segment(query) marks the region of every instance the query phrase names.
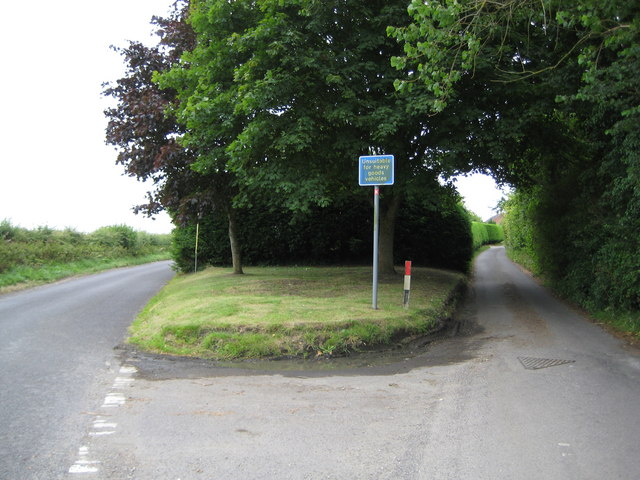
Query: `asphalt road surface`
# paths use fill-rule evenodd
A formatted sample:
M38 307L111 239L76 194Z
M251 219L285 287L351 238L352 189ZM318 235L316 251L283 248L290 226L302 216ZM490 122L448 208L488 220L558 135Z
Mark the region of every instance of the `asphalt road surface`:
M477 258L474 286L462 316L470 333L431 345L419 356L369 368L337 364L337 370L258 371L216 367L201 361L164 360L131 352L121 357L125 369L105 394L118 402L118 406L98 409L77 456L77 469L87 464L93 472L69 474L69 478L157 480L292 479L492 479L637 479L640 471L640 363L638 354L557 300L506 259L503 248L492 248Z
M168 261L135 267L119 269L66 281L26 291L0 296L0 478L4 480L55 479L65 478L76 459L81 441L93 420L92 410L101 406L101 400L119 367L115 347L123 341L128 327L136 314L173 274Z
M80 355L91 366L52 365L49 382L53 384L61 377L85 378L85 389L71 405L63 405L67 394L57 390L51 394L64 413L40 419L47 427L36 451L60 460L67 479L209 480L238 479L595 479L637 479L640 471L640 358L637 353L550 295L505 258L503 248L492 248L478 257L472 291L461 315L466 334L431 344L417 356L375 360L372 356L320 365L268 364L243 369L224 367L202 361L159 358L123 349L116 364L105 370L106 352ZM21 478L57 478L26 470L28 463L22 462ZM70 435L77 443L71 448L67 434L85 426L84 435Z

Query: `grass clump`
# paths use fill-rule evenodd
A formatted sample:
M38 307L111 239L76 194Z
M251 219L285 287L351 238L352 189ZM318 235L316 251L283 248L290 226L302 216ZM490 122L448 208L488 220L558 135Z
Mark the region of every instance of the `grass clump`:
M389 344L402 337L424 334L438 328L442 319L450 313L452 292L464 282L464 275L456 272L414 267L410 308L403 309L403 277L399 275L381 278L378 293L378 310L371 309L371 273L368 267L264 267L246 269L246 274L241 276L230 275L226 269L211 268L197 274L177 276L149 303L131 327L130 342L150 351L215 359L302 357L325 355L343 355L351 352Z
M603 324L611 328L615 331L627 336L630 341L635 344L640 343L640 312L633 312L615 311L610 309L608 310L600 311L593 314L596 319Z

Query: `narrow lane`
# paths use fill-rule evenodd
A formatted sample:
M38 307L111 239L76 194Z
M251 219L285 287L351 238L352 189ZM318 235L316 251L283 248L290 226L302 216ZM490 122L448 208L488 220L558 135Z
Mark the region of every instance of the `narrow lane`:
M128 325L153 294L173 276L169 261L114 270L17 293L0 296L0 479L62 479L68 469L89 420L85 414L96 407L114 373L114 347L124 340Z
M450 380L443 394L445 400L424 425L430 433L418 463L419 471L438 473L434 478L468 479L499 478L537 479L634 479L639 469L640 421L636 413L640 394L640 363L637 352L628 351L621 342L554 297L507 259L503 248L492 248L478 258L471 311L484 331L474 338L483 342L476 352L476 360L455 367L448 374Z

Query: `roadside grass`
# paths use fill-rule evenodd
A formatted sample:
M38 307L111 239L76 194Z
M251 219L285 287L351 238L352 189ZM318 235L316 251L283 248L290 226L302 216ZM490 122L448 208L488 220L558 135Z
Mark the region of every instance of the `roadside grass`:
M166 252L139 256L125 257L119 258L87 259L63 263L56 263L37 266L23 265L18 265L0 274L0 294L29 288L63 279L71 276L94 273L114 268L137 265L158 261L170 259L170 253Z
M245 276L231 275L227 269L211 268L199 273L177 276L147 305L131 327L129 342L147 351L222 360L249 358L308 357L338 355L390 344L402 338L425 334L439 328L441 321L452 313L454 293L464 282L466 277L462 273L424 268L413 268L410 308L403 309L403 275L381 277L378 294L378 310L373 310L371 304L371 269L366 267L255 267L245 269Z
M611 328L615 331L622 334L634 344L640 344L640 312L616 312L609 310L604 311L600 311L593 314L597 321Z
M519 265L536 277L540 278L540 272L534 260L526 251L522 250L518 250L506 247L506 254L509 259L515 263Z
M59 280L71 276L92 273L108 269L170 259L171 236L166 234L151 234L136 230L126 225L113 225L100 228L91 233L78 232L72 228L58 230L45 226L29 229L18 226L5 219L0 222L0 293L19 290Z
M575 304L585 311L595 322L599 323L606 328L612 333L618 336L623 337L628 341L634 344L640 344L640 312L636 311L623 311L612 309L599 310L587 304L577 302L558 291L540 272L534 260L526 252L507 248L506 252L508 257L513 261L529 272L543 285L552 290L558 295L567 301Z

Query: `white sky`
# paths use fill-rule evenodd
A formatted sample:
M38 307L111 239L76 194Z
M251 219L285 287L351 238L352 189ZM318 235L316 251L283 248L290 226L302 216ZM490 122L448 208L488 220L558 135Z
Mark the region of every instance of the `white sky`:
M124 224L153 233L168 233L171 229L170 221L164 213L155 221L131 212L132 205L144 203L148 187L132 178L124 176L122 167L115 165L116 151L104 142L105 118L103 112L108 102L100 96L102 82L119 79L125 71L121 57L109 48L110 44L124 46L127 40L148 41L153 27L149 24L152 15L165 15L173 0L33 0L4 2L2 9L0 44L3 48L3 66L0 81L2 104L0 119L0 220L9 219L13 224L29 228L44 225L56 228L72 227L88 233L102 226Z
M499 188L491 177L481 174L474 174L466 177L461 176L456 178L455 183L460 194L463 196L465 205L468 209L482 218L485 222L497 214L496 208L500 200L508 195L510 188Z
M110 45L125 46L127 40L150 41L151 16L167 14L174 0L33 0L5 2L0 23L0 43L3 47L3 66L0 82L2 105L0 120L0 220L7 219L15 225L30 228L46 225L55 228L71 227L84 232L90 232L102 226L124 224L152 233L168 233L172 228L167 214L160 214L155 221L132 213L132 207L145 201L148 187L123 174L123 167L115 165L116 151L104 142L106 100L100 96L102 82L119 79L125 71L121 57L109 49ZM464 178L457 182L467 207L485 219L492 217L494 208L501 196L490 179Z

